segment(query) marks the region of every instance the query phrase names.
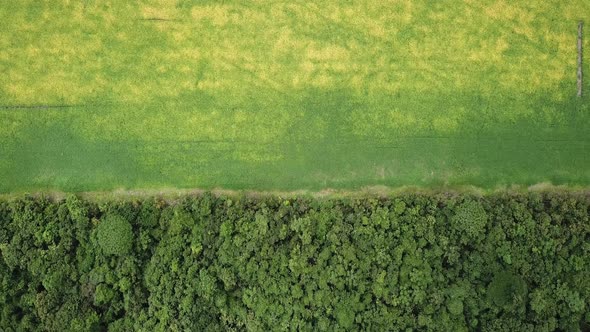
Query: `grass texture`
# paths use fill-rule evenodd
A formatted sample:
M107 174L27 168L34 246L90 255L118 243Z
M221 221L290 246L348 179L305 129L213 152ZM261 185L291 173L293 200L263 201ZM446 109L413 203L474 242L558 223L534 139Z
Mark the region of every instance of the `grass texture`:
M275 190L338 188L352 189L372 185L419 185L424 187L474 185L486 188L515 184L528 185L541 182L572 185L590 185L590 86L585 82L586 97L576 98L576 42L578 21L590 18L590 1L459 1L436 3L409 1L252 1L43 1L23 0L2 2L0 10L0 192L40 190L88 191L121 188L211 188ZM590 75L589 61L584 62L584 71Z

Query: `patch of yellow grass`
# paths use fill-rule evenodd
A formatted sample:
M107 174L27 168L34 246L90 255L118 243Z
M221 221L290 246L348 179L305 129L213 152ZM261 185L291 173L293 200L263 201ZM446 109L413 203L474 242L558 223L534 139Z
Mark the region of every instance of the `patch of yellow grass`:
M306 51L306 57L311 60L320 61L326 61L330 60L335 61L345 61L349 58L349 54L347 50L341 46L335 45L329 45L323 46L316 43L311 43Z
M367 21L368 27L368 33L372 36L378 37L379 38L383 38L387 37L387 31L383 25L377 23L372 21Z
M419 126L423 126L424 125L419 125L419 121L413 113L407 112L403 112L397 109L389 113L389 120L388 125L400 131L404 132L411 128L415 128Z
M461 116L464 111L455 112L449 110L439 117L434 118L432 125L434 130L438 133L447 134L453 133L458 129L459 123Z
M295 35L291 29L287 27L282 27L278 29L277 34L278 36L273 46L272 50L272 54L273 58L279 59L284 56L287 56L291 54L300 54L307 46L306 40Z
M328 88L334 85L334 78L328 75L324 74L319 74L312 79L310 83L311 86L319 88Z
M177 11L176 7L177 3L177 0L160 0L152 5L148 6L142 6L141 11L142 17L146 19L152 18L173 19L177 17Z
M191 11L192 18L198 21L205 20L209 20L214 26L218 27L222 27L226 25L231 19L228 11L232 8L228 5L205 5L203 6L194 6Z

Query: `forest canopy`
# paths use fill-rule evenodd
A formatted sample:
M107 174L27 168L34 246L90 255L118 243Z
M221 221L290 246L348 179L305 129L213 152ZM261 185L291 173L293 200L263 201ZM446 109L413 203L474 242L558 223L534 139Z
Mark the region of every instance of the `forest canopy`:
M530 331L566 331L587 330L590 322L590 196L585 193L502 193L479 196L468 194L434 193L428 194L408 193L385 197L342 198L217 196L209 193L169 202L157 197L106 201L84 199L71 195L64 199L25 196L0 200L0 331L102 331L337 330Z

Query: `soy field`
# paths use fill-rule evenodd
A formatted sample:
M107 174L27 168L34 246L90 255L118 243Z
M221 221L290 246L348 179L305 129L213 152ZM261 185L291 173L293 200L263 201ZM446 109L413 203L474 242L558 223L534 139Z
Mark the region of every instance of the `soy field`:
M179 188L277 190L356 189L371 186L455 187L468 185L489 188L546 183L584 187L590 184L590 84L583 82L584 96L576 96L578 22L590 20L590 2L581 0L563 1L506 1L500 0L433 2L403 0L389 1L188 1L184 0L122 1L47 1L19 0L0 3L0 192ZM586 28L583 46L589 50L590 28ZM590 76L589 59L584 54L583 71Z

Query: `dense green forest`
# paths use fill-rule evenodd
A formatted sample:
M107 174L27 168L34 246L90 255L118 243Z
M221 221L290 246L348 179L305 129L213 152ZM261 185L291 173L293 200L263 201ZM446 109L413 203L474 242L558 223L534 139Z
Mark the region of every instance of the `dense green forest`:
M586 193L501 193L484 195L441 193L404 193L386 197L339 198L218 196L208 193L169 202L157 197L121 200L89 200L71 196L63 200L27 196L0 200L0 331L197 331L338 330L537 331L566 331L587 330L590 319L590 196Z

